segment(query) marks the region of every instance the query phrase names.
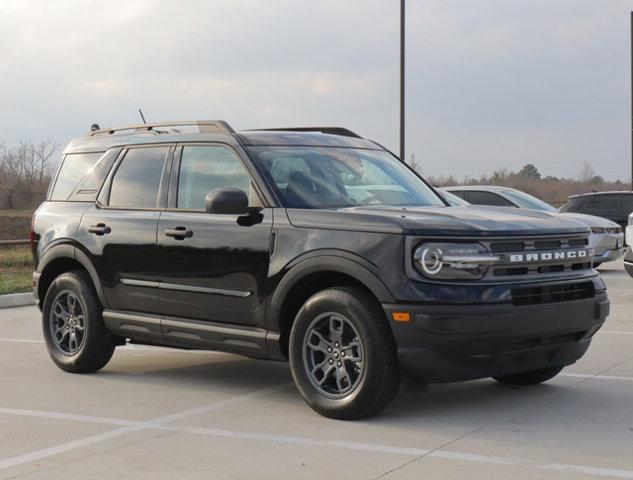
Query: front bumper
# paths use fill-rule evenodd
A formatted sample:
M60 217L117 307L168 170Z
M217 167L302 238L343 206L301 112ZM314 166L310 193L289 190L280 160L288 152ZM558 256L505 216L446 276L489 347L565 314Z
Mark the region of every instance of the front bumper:
M399 362L403 373L426 383L442 383L505 375L557 365L569 365L578 360L586 351L593 335L603 324L609 312L609 301L604 291L598 291L593 298L563 302L524 306L515 306L511 304L439 305L420 305L382 304L390 322L397 347ZM397 322L392 319L392 312L410 312L410 322Z
M624 243L624 233L615 234L599 233L590 235L590 245L594 250L593 262L604 262L617 260L623 255L625 250Z
M624 255L626 248L619 248L617 249L611 249L603 251L600 255L594 255L593 260L595 262L600 262L600 263L604 262L617 260Z

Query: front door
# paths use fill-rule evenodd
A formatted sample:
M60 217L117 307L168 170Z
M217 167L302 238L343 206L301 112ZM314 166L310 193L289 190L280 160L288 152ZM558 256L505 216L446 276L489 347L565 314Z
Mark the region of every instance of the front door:
M186 145L177 149L169 203L174 207L161 213L158 225L159 293L161 308L165 316L259 327L264 327L265 290L269 264L269 253L272 224L272 209L262 209L260 213L242 216L210 214L203 211L206 194L215 188L232 187L243 189L249 196L249 206L262 206L251 178L238 154L226 145Z

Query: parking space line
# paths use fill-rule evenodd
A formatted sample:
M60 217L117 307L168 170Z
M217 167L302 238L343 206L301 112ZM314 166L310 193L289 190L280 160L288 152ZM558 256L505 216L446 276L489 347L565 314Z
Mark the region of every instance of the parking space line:
M130 351L157 351L169 353L205 354L204 355L212 354L231 355L230 353L210 350L196 350L182 349L171 347L165 347L131 344L117 347L117 350ZM0 338L0 342L15 343L22 343L45 344L45 340L9 338Z
M5 469L27 463L33 462L73 450L114 438L134 431L143 429L143 426L128 426L125 427L82 438L56 446L31 452L2 460L0 460L0 470Z
M80 422L100 424L124 426L130 426L139 424L143 424L143 422L137 421L132 421L112 418L70 414L62 412L56 412L36 410L5 408L0 407L0 415L6 415L21 416L41 418L65 420Z
M0 414L29 416L45 418L59 418L71 421L120 425L124 427L73 441L57 446L21 455L0 461L0 469L31 462L120 436L127 433L149 429L224 438L228 438L308 446L343 449L418 457L422 456L452 460L508 466L526 466L544 470L551 470L588 475L627 479L633 479L633 470L629 470L560 463L550 463L506 457L489 456L448 450L434 450L397 446L326 440L305 437L182 426L164 425L171 421L214 410L262 396L283 389L287 385L283 385L260 390L236 397L174 414L161 417L152 421L142 422L34 410L0 409Z
M151 428L158 428L165 423L195 415L212 411L261 397L287 388L289 384L284 384L258 390L234 397L173 414L164 416L145 422L133 422L121 428L82 438L59 445L0 460L0 470L31 462L63 453L114 438L131 432L145 430ZM69 414L39 411L32 411L30 416L44 418L65 417L70 421ZM83 416L83 420L75 417L74 421L90 421L90 423L106 423L107 418ZM28 410L17 410L12 413L8 413L12 409L3 409L9 414L14 414L27 416ZM119 424L125 420L113 420Z
M15 343L30 343L43 344L44 342L45 341L41 340L21 339L9 338L0 338L0 342Z
M604 375L600 374L596 375L587 374L569 373L560 373L559 376L571 377L578 378L591 379L612 380L633 381L633 377L622 376Z
M599 331L598 333L610 334L625 335L633 335L633 331L612 331L607 330L603 331Z

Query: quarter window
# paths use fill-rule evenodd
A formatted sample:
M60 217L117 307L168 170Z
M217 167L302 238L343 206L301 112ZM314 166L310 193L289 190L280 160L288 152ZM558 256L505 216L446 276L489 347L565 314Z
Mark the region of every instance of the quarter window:
M219 146L185 146L183 149L179 174L177 208L203 210L206 196L211 190L218 188L238 188L246 192L249 197L249 204L253 204L255 195L253 191L250 178L241 161L230 148Z
M501 196L490 192L473 190L469 192L468 201L472 204L478 205L497 206L506 206L511 207L515 206L514 204Z
M113 207L136 208L156 208L157 200L165 159L169 147L159 147L137 148L130 149L125 155L114 176L110 193L109 205Z
M57 177L56 182L52 190L50 199L54 201L63 201L67 200L76 187L97 162L99 158L103 155L103 152L98 152L94 153L87 153L69 154L65 156Z

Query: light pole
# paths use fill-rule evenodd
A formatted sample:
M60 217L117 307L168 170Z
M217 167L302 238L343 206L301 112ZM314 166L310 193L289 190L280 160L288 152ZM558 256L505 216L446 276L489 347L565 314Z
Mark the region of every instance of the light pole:
M400 146L399 150L400 160L404 163L406 163L405 150L405 0L401 0L400 3L400 113ZM633 21L633 11L632 13L632 23Z

